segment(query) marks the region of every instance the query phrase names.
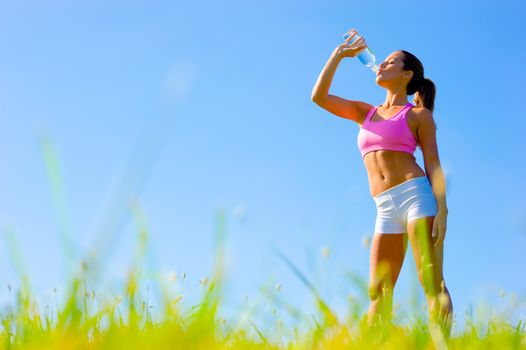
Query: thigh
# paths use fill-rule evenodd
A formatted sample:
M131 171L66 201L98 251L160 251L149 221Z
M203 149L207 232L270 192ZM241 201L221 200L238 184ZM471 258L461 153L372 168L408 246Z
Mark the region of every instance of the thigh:
M408 235L404 233L394 234L386 234L376 233L373 238L371 247L370 258L370 274L371 292L379 292L383 286L393 288L399 275L404 259L407 246Z
M407 225L408 236L410 241L417 269L421 283L425 283L429 284L427 287L437 290L443 278L442 276L443 246L438 249L434 249L432 242L432 231L434 216L428 216L409 221ZM428 276L429 280L423 281L427 278L424 276Z

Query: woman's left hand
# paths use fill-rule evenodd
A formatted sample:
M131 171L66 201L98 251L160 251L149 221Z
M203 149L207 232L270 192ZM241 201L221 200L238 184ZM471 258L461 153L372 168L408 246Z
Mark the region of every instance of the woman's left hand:
M447 210L439 210L437 214L434 219L432 231L432 239L435 249L439 248L443 243L445 236L447 225Z

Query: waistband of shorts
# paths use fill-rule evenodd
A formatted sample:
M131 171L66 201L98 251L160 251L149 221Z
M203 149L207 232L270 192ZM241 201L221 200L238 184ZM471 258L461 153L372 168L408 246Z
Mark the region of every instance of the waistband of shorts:
M418 177L412 178L390 188L374 196L373 198L375 201L381 199L387 195L389 194L393 194L393 192L395 192L402 191L411 186L424 184L429 185L429 179L425 176L420 176L422 177Z

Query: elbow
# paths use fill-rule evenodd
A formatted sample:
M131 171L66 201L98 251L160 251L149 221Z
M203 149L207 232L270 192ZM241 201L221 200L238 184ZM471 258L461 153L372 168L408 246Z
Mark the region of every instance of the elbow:
M438 170L440 173L442 170L441 166L439 162L429 162L425 164L425 171L428 176L432 177L436 176Z
M311 96L311 101L318 105L319 105L323 102L321 102L323 98L318 94L314 92L313 92Z

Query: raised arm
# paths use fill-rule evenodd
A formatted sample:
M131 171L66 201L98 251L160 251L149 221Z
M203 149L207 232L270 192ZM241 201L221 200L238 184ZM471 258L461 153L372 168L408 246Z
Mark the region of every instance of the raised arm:
M364 102L348 100L328 93L336 70L340 61L346 57L354 57L367 46L364 39L360 38L350 45L347 43L355 36L353 35L340 45L334 50L318 78L312 92L311 98L314 103L332 113L338 116L355 121L359 124L363 123L365 116L372 106Z

